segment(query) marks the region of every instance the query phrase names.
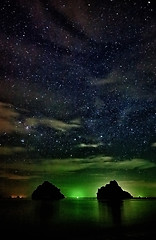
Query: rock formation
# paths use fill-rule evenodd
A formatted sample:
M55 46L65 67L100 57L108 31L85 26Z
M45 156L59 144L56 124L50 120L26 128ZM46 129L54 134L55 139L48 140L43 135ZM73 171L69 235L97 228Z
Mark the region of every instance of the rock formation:
M111 180L113 181L110 181L110 183L105 185L98 189L97 195L97 199L108 199L113 200L126 199L130 199L134 197L129 193L125 191L122 190L122 189L115 180Z
M42 185L39 185L36 189L32 194L32 199L37 200L57 200L65 198L65 197L56 186L51 183L47 181L44 181Z

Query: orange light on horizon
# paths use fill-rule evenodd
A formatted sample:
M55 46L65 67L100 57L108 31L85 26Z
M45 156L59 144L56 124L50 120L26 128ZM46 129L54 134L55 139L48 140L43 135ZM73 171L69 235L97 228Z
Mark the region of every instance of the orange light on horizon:
M11 195L10 197L14 199L18 198L19 199L26 198L26 196L24 195Z

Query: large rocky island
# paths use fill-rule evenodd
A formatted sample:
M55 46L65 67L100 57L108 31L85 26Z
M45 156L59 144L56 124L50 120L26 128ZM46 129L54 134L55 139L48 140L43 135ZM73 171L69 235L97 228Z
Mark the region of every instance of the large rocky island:
M32 199L37 200L57 200L65 198L65 196L61 193L59 188L58 188L54 185L51 183L47 181L44 181L42 185L39 185L36 189L32 194Z
M104 199L116 200L125 199L130 199L134 197L129 193L123 190L122 189L115 180L111 180L113 181L110 181L110 183L105 185L98 189L97 195L97 199L101 200Z

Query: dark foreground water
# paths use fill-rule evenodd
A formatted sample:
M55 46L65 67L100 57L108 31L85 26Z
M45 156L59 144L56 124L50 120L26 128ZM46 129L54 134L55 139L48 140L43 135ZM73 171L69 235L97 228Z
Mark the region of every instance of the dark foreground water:
M33 239L77 239L102 239L107 240L120 239L130 239L134 240L137 239L141 240L145 239L149 240L156 239L156 200L145 200L141 199L125 200L120 202L112 203L106 201L100 202L95 199L64 199L56 202L46 201L37 201L25 199L9 199L7 200L0 200L0 231L1 235L4 234L3 239L8 237L16 239L30 238Z

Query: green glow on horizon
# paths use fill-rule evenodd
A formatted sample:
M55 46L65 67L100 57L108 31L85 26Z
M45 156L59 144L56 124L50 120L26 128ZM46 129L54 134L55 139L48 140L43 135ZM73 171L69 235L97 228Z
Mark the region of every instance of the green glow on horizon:
M84 193L80 190L73 190L69 195L69 197L75 198L79 199L77 198L81 198L85 197Z

